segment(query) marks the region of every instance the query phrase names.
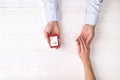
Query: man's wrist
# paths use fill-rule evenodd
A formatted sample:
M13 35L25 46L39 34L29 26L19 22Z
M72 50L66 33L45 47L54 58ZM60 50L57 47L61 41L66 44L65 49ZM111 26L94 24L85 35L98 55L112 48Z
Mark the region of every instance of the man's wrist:
M85 26L88 26L92 28L95 28L96 25L89 24L85 24Z
M51 25L58 24L58 21L50 21L49 20L48 25Z

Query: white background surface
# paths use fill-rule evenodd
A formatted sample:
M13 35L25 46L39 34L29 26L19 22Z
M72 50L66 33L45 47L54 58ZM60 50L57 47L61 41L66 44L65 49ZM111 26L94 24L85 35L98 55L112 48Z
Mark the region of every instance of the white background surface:
M44 12L43 4L41 0L0 0L0 80L84 80L84 73L83 66L77 54L75 40L79 34L82 28L84 22L85 8L85 0L61 0L60 2L60 6L61 14L63 19L60 23L61 32L62 38L62 45L60 49L58 50L50 49L47 44L46 40L44 38L43 33L44 27L46 23ZM93 41L91 48L91 58L96 76L98 80L120 80L120 45L120 0L104 0L104 3L102 9L101 7L101 12L98 25L96 27L96 35Z

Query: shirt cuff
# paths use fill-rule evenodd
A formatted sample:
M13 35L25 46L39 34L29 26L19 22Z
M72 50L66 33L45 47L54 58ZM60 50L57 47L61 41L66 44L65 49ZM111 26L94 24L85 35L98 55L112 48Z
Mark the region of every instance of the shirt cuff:
M53 10L55 9L51 10L53 9L47 9L46 12L46 17L47 21L59 21L60 19L60 15L58 10Z
M55 7L48 7L46 8L45 9L46 17L47 21L59 21L61 19L60 15L59 8Z
M98 21L98 17L99 15L95 13L87 13L85 19L85 24L96 25Z

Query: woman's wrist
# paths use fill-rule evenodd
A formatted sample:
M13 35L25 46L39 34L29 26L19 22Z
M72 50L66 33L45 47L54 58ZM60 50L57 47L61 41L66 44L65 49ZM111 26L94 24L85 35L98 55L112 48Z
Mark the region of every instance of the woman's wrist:
M85 59L87 60L82 60L82 61L84 65L88 64L92 64L91 63L90 59Z

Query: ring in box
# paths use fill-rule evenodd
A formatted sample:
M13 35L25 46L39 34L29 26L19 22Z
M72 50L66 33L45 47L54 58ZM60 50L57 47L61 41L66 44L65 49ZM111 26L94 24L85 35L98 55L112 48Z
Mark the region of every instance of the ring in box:
M49 35L50 43L50 47L53 48L58 48L59 44L58 41L58 35L56 34L51 34Z

